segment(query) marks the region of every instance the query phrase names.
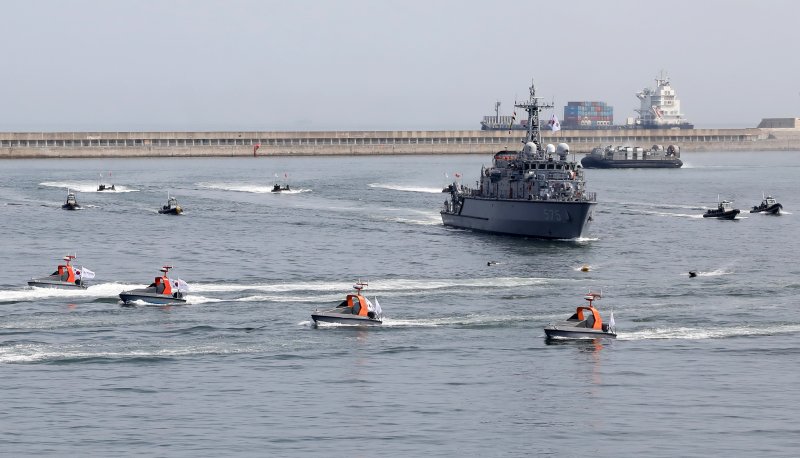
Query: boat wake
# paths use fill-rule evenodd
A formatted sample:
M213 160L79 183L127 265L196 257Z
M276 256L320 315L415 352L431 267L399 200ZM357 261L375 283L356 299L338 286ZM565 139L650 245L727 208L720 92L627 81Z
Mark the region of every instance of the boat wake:
M42 186L67 189L82 193L98 193L102 194L115 193L139 192L140 190L121 185L114 184L115 190L110 190L98 191L98 184L94 182L80 181L74 182L43 182L38 184Z
M384 189L391 190L409 192L427 193L440 194L442 193L442 188L427 187L415 186L408 186L389 184L371 183L367 185L372 188Z
M273 193L272 190L274 185L258 185L242 183L196 183L195 185L202 188L226 191L244 192L262 194L298 194L312 191L311 189L303 188L294 189Z
M86 347L65 348L61 346L55 347L51 345L35 343L37 344L22 344L0 347L0 363L37 363L54 361L65 363L70 362L83 363L93 361L144 359L153 361L180 357L211 355L221 355L233 353L238 353L248 350L239 348L226 348L215 345L188 346L173 348L159 348L124 351L86 351Z
M28 287L24 289L12 290L0 290L0 303L29 302L43 299L62 298L66 299L79 298L92 298L111 297L118 296L119 293L128 289L141 288L147 285L137 285L125 284L113 282L114 283L107 283L92 285L85 289L62 289L48 288Z
M672 328L659 328L628 332L621 331L618 335L618 340L629 340L674 339L692 340L711 339L718 339L745 336L766 336L779 334L794 333L800 332L800 325L796 324L786 324L788 325L764 326L744 326L709 328L678 327Z
M698 277L712 277L735 274L736 273L732 270L724 268L720 268L715 270L709 271L696 271Z

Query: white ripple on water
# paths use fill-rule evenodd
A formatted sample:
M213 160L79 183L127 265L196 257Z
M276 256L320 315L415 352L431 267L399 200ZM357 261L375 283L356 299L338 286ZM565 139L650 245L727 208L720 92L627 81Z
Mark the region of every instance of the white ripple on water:
M442 194L442 188L429 187L415 186L410 186L390 184L371 183L367 186L374 188L392 190L408 192L431 193L438 194Z
M90 358L111 359L156 358L233 354L251 351L245 348L225 348L211 345L201 346L193 346L173 348L163 348L147 350L113 351L87 351L83 345L74 349L55 348L45 344L25 344L6 347L0 347L0 363L23 363L53 361L68 359L86 359Z
M482 288L492 287L499 288L508 288L541 285L553 281L552 279L533 277L486 277L488 278L430 279L396 279L376 280L362 279L370 284L365 290L365 294L428 290L446 289L467 287ZM346 292L352 290L352 283L320 281L322 282L270 283L244 284L240 283L192 283L190 287L192 292L240 292L253 291L276 292L314 291L325 292L337 291Z
M664 339L703 340L704 339L715 339L744 336L759 336L792 333L800 332L800 325L796 324L785 324L787 325L764 326L741 326L706 328L682 327L667 327L628 332L619 331L618 340L641 340Z
M278 195L283 194L298 194L312 191L311 189L303 188L292 189L287 191L282 191L279 193L272 193L274 185L266 185L242 183L234 183L228 182L216 183L212 183L200 182L195 185L207 189L212 189L226 191L245 192L249 193L268 194L274 194Z
M98 191L98 184L95 182L79 181L69 182L43 182L38 184L42 186L69 189L73 191L85 193L99 193L103 194L114 193L118 193L139 192L140 190L121 185L114 184L115 188L114 190L110 190Z
M146 285L125 284L113 282L91 285L85 289L64 289L48 288L28 287L24 289L14 290L0 290L0 302L12 302L33 301L50 298L95 298L116 296L121 292L130 289L146 287Z

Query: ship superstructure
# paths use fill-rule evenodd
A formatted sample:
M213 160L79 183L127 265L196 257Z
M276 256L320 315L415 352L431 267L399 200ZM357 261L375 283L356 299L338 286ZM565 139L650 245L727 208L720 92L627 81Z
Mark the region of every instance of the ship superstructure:
M584 236L596 204L595 193L586 192L583 166L576 162L568 160L569 148L566 143L542 146L539 125L539 116L542 109L553 106L541 104L532 83L528 102L514 104L528 113L526 137L520 150L506 150L495 153L491 167L482 167L475 189L454 183L440 213L444 225L487 232L550 239L572 239Z
M651 129L675 128L686 129L692 129L694 126L685 120L681 112L680 101L677 97L675 91L670 84L669 78L664 76L663 71L659 78L655 79L656 85L655 89L646 88L636 94L640 101L640 108L636 110L639 115L635 123L639 127Z
M524 130L528 128L525 124L526 120L520 120L520 122L516 122L516 118L514 115L510 116L506 115L500 115L500 110L501 102L496 100L495 105L495 115L491 116L484 116L481 122L481 130Z

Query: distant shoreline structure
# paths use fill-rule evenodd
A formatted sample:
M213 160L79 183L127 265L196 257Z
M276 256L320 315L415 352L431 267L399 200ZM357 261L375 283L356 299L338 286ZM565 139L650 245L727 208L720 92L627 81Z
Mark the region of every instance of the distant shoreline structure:
M220 132L0 132L0 158L212 157L297 156L456 154L492 154L504 148L517 146L521 139L518 131L446 130L433 131L308 131L280 132L276 131ZM754 151L783 150L800 151L800 118L780 118L784 122L771 124L782 126L773 128L721 129L631 129L542 131L543 143L568 143L573 153L588 153L597 146L617 145L649 147L658 144L674 144L681 147L682 152L719 151Z

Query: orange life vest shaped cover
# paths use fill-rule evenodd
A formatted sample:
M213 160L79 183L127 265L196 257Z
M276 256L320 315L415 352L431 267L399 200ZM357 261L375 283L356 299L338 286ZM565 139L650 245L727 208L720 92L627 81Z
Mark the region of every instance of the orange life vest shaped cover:
M159 285L163 283L164 287L163 292L159 293L168 296L172 296L172 290L171 283L169 278L165 276L162 277L156 277L155 280L156 289L158 292Z
M58 272L60 276L63 276L65 272L68 274L68 278L64 281L72 283L75 282L75 274L73 269L71 265L59 265L58 268Z
M594 318L594 322L592 328L595 329L602 329L602 320L598 311L593 307L578 306L576 310L576 313L579 320L584 320L584 315L583 311L586 310L591 312Z
M355 311L355 305L358 304L361 306L358 312L358 316L368 316L368 309L366 301L364 297L360 295L348 295L348 307Z

